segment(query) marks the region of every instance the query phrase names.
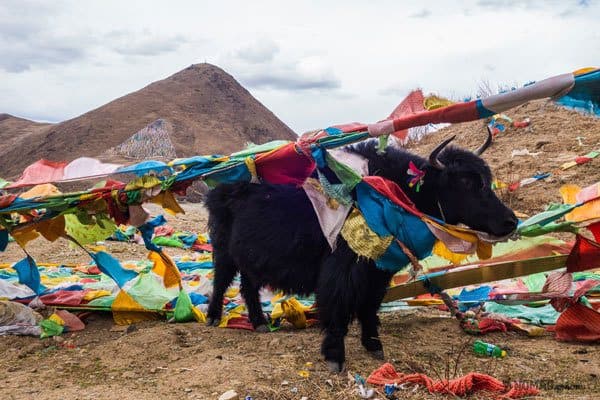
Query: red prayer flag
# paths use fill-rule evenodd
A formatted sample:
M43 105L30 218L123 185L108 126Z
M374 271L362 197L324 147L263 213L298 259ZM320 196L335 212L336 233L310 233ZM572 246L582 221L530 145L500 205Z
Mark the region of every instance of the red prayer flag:
M305 155L296 150L295 143L290 143L274 151L258 155L255 161L257 172L260 177L267 182L274 184L289 184L302 185L306 179L314 170L316 165L312 158Z
M64 169L68 162L55 162L43 159L41 159L30 165L24 170L20 178L9 186L6 188L16 188L24 186L35 185L57 181L62 179L64 174Z
M422 91L420 89L412 91L393 111L387 119L393 119L402 117L414 114L425 111L424 104L424 97ZM392 135L402 140L404 140L408 134L408 129L405 129L394 132Z
M588 162L592 160L593 159L588 157L582 156L580 156L575 158L575 162L578 164L583 164Z
M557 340L566 341L572 341L591 342L600 341L600 313L579 303L577 303L569 308L561 314L557 321L555 329Z
M578 234L576 237L576 241L567 260L567 272L577 272L600 267L600 244L592 240L586 238Z

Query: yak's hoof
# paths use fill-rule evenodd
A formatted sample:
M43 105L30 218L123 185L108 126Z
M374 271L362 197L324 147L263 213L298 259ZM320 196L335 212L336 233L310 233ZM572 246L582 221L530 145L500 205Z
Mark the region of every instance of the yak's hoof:
M341 363L333 361L326 361L329 371L333 373L341 373L344 369L344 364L343 362Z
M219 326L221 321L220 318L208 318L206 325L209 326L217 327Z
M369 354L374 358L378 360L383 360L384 358L384 351L382 350L375 350L373 351L369 351Z
M262 333L266 333L270 332L270 330L268 326L264 324L263 324L256 326L254 329L255 332Z

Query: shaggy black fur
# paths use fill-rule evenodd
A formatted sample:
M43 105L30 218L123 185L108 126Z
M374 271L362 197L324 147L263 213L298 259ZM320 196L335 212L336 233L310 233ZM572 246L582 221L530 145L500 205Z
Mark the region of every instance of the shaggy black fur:
M377 313L392 275L376 268L373 261L360 258L351 250L345 240L339 236L336 249L332 252L322 233L312 206L303 189L286 185L240 183L220 185L208 194L206 204L209 211L209 230L214 250L214 289L208 312L209 324L218 324L222 314L223 295L237 273L241 274L241 292L247 306L251 323L258 331L266 331L266 321L259 302L259 289L266 285L292 293L303 294L316 293L320 319L325 334L321 350L332 371L341 371L345 360L344 339L353 318L357 318L361 325L361 341L364 347L376 357L383 358L383 348L378 336L378 320ZM377 154L374 140L347 148L347 150L360 154L369 160L369 173L387 178L399 184L419 210L442 219L440 208L449 223L463 223L474 228L500 236L513 232L517 221L513 213L498 200L490 188L491 173L484 161L470 152L455 148L447 148L439 158L447 167L441 171L431 167L425 159L404 151L388 148L384 154ZM408 187L407 167L410 160L426 172L425 181L419 193Z

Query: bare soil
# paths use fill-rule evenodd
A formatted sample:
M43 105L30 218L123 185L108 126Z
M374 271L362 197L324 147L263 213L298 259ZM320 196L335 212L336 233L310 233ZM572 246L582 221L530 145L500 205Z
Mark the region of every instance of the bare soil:
M330 374L319 353L321 334L318 325L299 331L288 325L278 332L263 334L231 329L209 328L197 323L170 324L165 321L150 321L127 327L115 326L109 313L92 313L84 319L87 325L84 331L65 334L57 340L28 337L0 337L0 368L1 374L0 398L5 399L216 399L228 389L236 390L242 400L246 396L258 399L348 399L359 398L354 384L346 374ZM508 357L500 360L478 357L470 350L474 337L466 335L448 313L429 308L412 308L406 311L382 314L381 336L386 350L385 361L390 362L401 372L423 372L434 378L455 377L474 371L489 374L505 382L520 381L532 383L542 389L542 398L561 399L594 399L600 397L600 346L556 342L550 334L537 338L529 338L516 333L497 333L486 335L483 340L500 345L508 351ZM370 357L360 344L358 326L354 323L347 338L347 372L360 374L365 378L383 363ZM39 239L27 246L38 261L79 263L90 261L80 250L70 249L66 243L49 243ZM206 227L206 213L200 204L183 204L187 214L169 218L169 223L177 229L201 231ZM145 258L146 252L142 245L106 242L109 251L123 260ZM399 398L418 399L443 397L429 394L423 387L400 392ZM16 261L24 256L12 242L7 252L2 255L2 261ZM168 249L171 255L183 254L184 250ZM308 370L310 374L306 379L298 374L302 370ZM493 398L486 394L474 398Z
M110 314L94 313L86 318L87 327L84 331L66 334L57 340L26 337L0 337L0 399L216 399L226 390L235 389L241 399L248 395L255 399L340 399L359 398L346 374L329 374L319 352L321 333L317 326L302 330L285 327L277 332L264 334L228 329L210 328L194 323L172 325L162 321L145 322L128 328L114 326ZM386 351L386 361L393 363L400 372L424 372L433 377L454 377L474 371L490 374L505 382L522 381L537 385L542 391L541 399L600 399L600 346L556 342L550 333L538 338L529 338L516 333L497 333L486 335L483 339L507 349L509 355L504 359L479 358L472 353L470 346L475 338L465 334L448 314L435 309L413 308L407 311L382 315L381 337ZM544 102L533 102L507 113L515 120L531 117L531 128L519 129L511 128L499 135L485 156L497 177L505 182L529 177L536 172L554 171L564 162L600 147L600 121ZM600 158L541 182L502 194L515 210L530 215L540 211L551 201L561 201L557 189L565 182L587 185L600 180ZM425 155L446 135L458 134L458 143L471 148L477 147L485 136L483 123L476 122L449 127L412 148ZM69 263L88 262L87 256L63 243L52 243L38 240L28 246L37 261ZM347 371L366 377L383 362L370 358L361 347L357 326L353 325L347 339ZM169 223L178 229L204 231L207 216L200 205L185 204L186 215L169 218ZM122 260L145 258L147 252L141 245L107 242L108 250ZM399 392L399 398L418 399L443 397L430 395L422 388ZM13 243L0 261L13 262L24 256ZM525 156L511 157L511 150L523 148L540 153L537 157ZM311 373L306 379L297 373L306 368ZM170 249L169 254L182 254L182 250ZM582 147L576 139L577 135L584 137Z
M86 320L88 324L85 331L63 335L60 342L27 337L8 337L0 339L2 379L0 393L4 399L142 399L158 397L164 399L215 399L230 388L236 390L242 399L247 395L255 399L299 399L303 396L313 399L340 399L359 398L345 374L330 374L319 353L320 332L318 326L298 331L290 327L274 333L263 334L229 329L210 328L194 323L174 325L161 321L143 323L128 331L114 326L109 315L95 314ZM504 359L477 358L468 347L460 359L455 373L455 360L461 346L469 346L474 339L466 335L446 313L418 309L409 314L383 314L381 333L386 352L386 361L393 363L398 371L424 372L433 377L461 375L473 371L487 373L505 381L522 381L535 384L542 389L542 398L567 399L596 399L600 394L600 349L596 346L560 343L549 336L534 339L511 333L486 335L485 340L504 346L510 354ZM371 358L360 346L358 327L354 324L346 341L349 373L360 373L365 378L382 363ZM400 392L400 398L420 399L442 397L429 394L422 388ZM306 362L314 363L309 376L303 379L297 372L306 369Z

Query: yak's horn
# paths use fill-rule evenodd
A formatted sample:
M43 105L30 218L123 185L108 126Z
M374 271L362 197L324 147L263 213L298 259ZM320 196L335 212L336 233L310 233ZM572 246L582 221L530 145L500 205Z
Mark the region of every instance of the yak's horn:
M493 136L492 137L492 132L489 126L487 126L487 130L488 134L485 142L476 150L474 152L477 156L481 156L487 149L490 145L491 145Z
M447 139L436 147L431 153L429 157L429 161L430 165L436 168L441 170L445 168L444 164L440 162L437 158L439 154L451 141L455 139L456 136L453 136L448 139Z

